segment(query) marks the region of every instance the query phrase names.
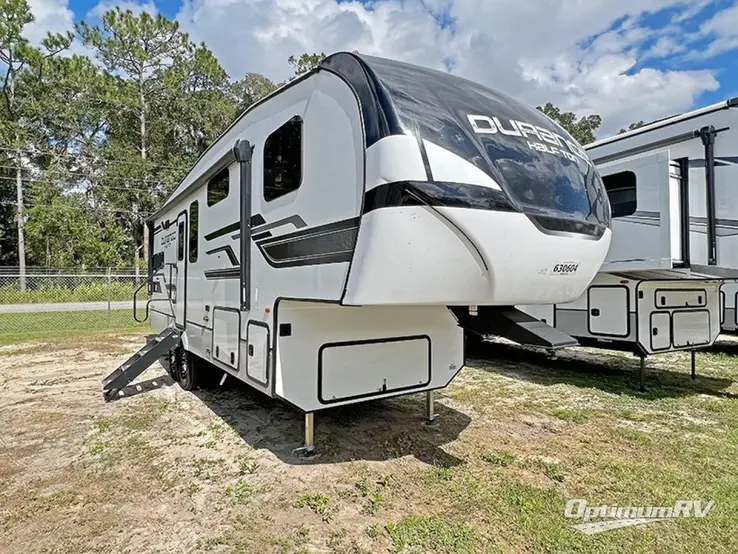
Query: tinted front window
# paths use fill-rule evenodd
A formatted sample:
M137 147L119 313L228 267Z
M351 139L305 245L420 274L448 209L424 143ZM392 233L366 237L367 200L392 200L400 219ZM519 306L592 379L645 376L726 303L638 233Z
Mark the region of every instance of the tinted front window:
M588 222L600 227L610 224L609 206L600 176L584 151L566 132L537 110L502 94L469 81L444 73L372 57L362 57L376 74L387 92L406 132L419 132L421 137L458 155L474 164L500 184L512 201L521 211L546 218L562 218Z

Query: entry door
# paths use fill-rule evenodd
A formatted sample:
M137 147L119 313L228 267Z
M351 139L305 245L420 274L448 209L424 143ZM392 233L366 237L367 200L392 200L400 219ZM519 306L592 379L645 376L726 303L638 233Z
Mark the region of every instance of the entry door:
M173 301L175 316L175 323L180 326L184 326L186 319L186 306L187 248L188 224L186 212L182 212L177 219L177 254L175 263L172 269L174 285L173 296Z

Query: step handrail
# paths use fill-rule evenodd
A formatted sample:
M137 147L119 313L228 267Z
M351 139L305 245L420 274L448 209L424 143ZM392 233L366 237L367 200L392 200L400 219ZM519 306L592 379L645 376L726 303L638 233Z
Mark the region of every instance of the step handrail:
M151 286L153 284L155 277L160 276L166 285L166 277L163 271L156 271L147 279L141 283L134 292L133 297L133 317L136 322L143 323L149 319L150 311L150 306L152 302L168 300L173 318L175 314L171 296L171 290L167 287L167 299L148 299L145 306L145 314L143 319L139 319L137 316L137 295L143 287L147 285ZM166 264L169 265L177 265L175 264ZM170 275L171 273L171 267L170 269Z

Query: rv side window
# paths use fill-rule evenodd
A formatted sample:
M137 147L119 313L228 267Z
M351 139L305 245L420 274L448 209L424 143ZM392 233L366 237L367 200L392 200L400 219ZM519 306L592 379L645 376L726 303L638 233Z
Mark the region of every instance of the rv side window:
M196 200L190 204L189 213L189 226L190 224L189 233L189 262L192 263L196 262L198 257L198 230L199 208L199 202Z
M264 168L263 191L265 201L271 201L298 189L302 180L302 129L303 123L302 118L296 116L274 132L266 140L264 150Z
M637 209L636 188L636 174L630 171L626 171L602 177L610 201L613 218L623 217L631 215L635 213Z
M227 198L229 191L229 171L227 167L219 172L212 178L208 181L207 188L207 202L208 208Z
M185 225L184 221L181 221L178 226L178 261L182 261L184 258L184 251L185 229Z

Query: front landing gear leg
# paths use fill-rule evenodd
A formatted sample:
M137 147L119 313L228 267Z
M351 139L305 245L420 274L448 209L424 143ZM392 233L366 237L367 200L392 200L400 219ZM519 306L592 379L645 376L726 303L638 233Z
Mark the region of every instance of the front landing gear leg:
M435 391L426 391L425 417L425 425L435 425L438 415L435 411Z
M696 380L696 354L695 350L691 350L691 378L692 380Z
M293 450L293 455L294 455L302 459L313 459L317 457L314 444L314 413L310 412L305 413L304 427L305 426L304 446Z
M641 392L645 392L645 374L646 360L645 356L641 355L640 358L640 390Z

